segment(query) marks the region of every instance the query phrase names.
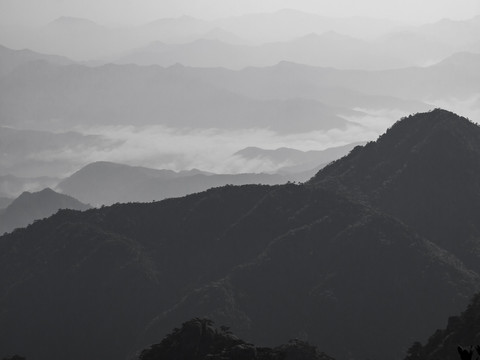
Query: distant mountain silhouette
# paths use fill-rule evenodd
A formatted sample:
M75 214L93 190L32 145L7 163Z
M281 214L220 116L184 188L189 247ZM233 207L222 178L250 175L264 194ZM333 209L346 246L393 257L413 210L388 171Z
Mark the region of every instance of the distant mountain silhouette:
M136 49L125 55L113 60L114 63L121 64L154 65L169 66L179 63L186 66L199 67L221 67L238 70L250 66L262 67L274 65L281 61L289 61L301 64L348 69L379 70L403 67L416 63L402 61L393 55L389 55L381 46L331 31L319 35L313 33L287 41L269 43L255 46L242 44L234 39L230 43L228 37L222 36L205 37L187 43L175 44L167 44L163 42L155 42L145 47Z
M36 51L39 51L66 56L77 61L85 61L104 56L117 49L118 38L113 31L88 19L74 17L62 16L49 23L32 34L28 47ZM128 36L125 36L125 40L128 41Z
M302 172L309 172L316 168L322 167L326 165L330 162L339 159L345 155L356 146L364 143L353 143L342 146L328 148L324 150L318 150L304 151L288 148L281 148L273 150L268 150L255 147L248 147L235 153L234 156L238 156L244 159L253 160L255 159L270 162L280 167L279 172L292 174ZM304 179L305 181L311 178L318 170L318 168L312 175Z
M194 74L201 76L202 80L214 84L222 84L230 90L239 93L257 97L270 98L287 98L299 95L298 91L302 90L302 97L313 98L331 105L343 106L356 103L355 108L378 109L409 109L414 112L425 111L432 107L424 105L433 99L471 98L480 92L479 78L480 70L477 65L480 54L463 52L458 55L454 55L439 62L425 67L416 67L379 71L342 70L338 69L317 67L296 64L289 62L282 62L275 66L266 69L250 68L239 72L217 71L197 69ZM297 95L291 95L295 89Z
M57 185L57 189L82 201L94 205L108 205L119 202L148 202L173 197L177 197L206 190L213 187L223 186L229 184L233 185L256 184L280 184L285 183L290 179L286 176L274 174L251 173L239 174L215 174L196 170L176 172L169 170L158 170L142 167L138 167L106 162L98 162L87 165L69 177L63 180Z
M455 21L446 19L422 26L412 26L408 27L390 20L381 20L364 17L331 18L288 9L271 13L257 13L208 21L186 16L175 18L162 18L143 25L120 28L106 27L87 19L68 17L61 17L42 27L32 27L29 31L23 30L21 37L16 36L15 28L9 32L5 31L0 40L6 45L15 48L29 48L38 52L62 55L80 61L96 60L102 62L155 41L159 41L168 44L183 44L202 39L219 40L231 44L243 44L237 39L245 39L246 43L259 45L289 41L314 33L319 34L334 32L344 36L355 37L364 46L354 46L345 51L345 41L338 41L339 47L335 49L327 44L327 48L316 52L311 51L313 58L303 57L306 61L317 59L328 59L334 56L339 62L339 67L372 68L389 68L395 65L425 65L458 51L478 51L480 22L478 16L467 20ZM355 65L355 59L341 58L341 54L347 55L353 51L357 53L358 61ZM380 37L381 41L371 41Z
M41 191L33 193L27 192L22 193L19 197L12 201L0 214L0 233L9 232L17 228L25 227L34 221L49 217L61 209L85 210L91 208L84 204L69 196L59 194L48 188Z
M43 62L34 62L26 64L4 78L0 85L0 114L4 124L20 126L27 121L35 121L37 127L51 125L51 119L58 119L63 128L68 128L80 121L85 126L96 124L163 125L171 127L236 129L255 128L267 128L281 133L344 128L352 123L339 115L358 115L362 112L326 105L314 100L297 98L279 100L275 99L262 101L238 94L185 75L182 66L169 68L109 65L91 68L78 65L56 66Z
M411 30L428 39L447 44L453 47L458 51L471 51L470 46L480 40L480 14L465 20L459 20L443 19L433 23L420 26Z
M17 68L28 62L41 60L49 62L55 64L62 65L73 64L74 62L67 58L59 56L53 55L48 55L35 52L27 49L21 50L16 50L10 49L4 46L0 45L0 77L4 76L11 72Z
M229 326L244 339L265 346L273 346L293 338L305 340L338 359L369 359L402 358L414 340L424 341L434 329L442 326L446 314L458 313L465 307L472 295L480 290L480 277L474 263L464 255L468 249L475 255L477 234L473 214L466 217L465 210L476 210L479 182L467 184L478 176L478 126L449 112L437 110L401 120L375 142L355 149L347 156L322 170L307 184L225 186L179 198L143 204L120 204L82 212L66 210L0 238L0 354L19 353L29 358L114 359L129 357L162 338L185 319L205 317ZM454 229L467 225L454 239L441 238L440 231L450 232L449 224ZM423 223L409 221L406 208L425 219ZM386 198L396 202L387 207ZM462 200L471 198L468 206Z
M478 358L480 347L480 323L478 320L480 316L480 294L476 294L466 308L460 315L449 317L446 328L436 330L423 346L418 342L414 343L408 351L408 355L405 360L441 360L460 359L458 352L458 345L469 349L470 347L474 355L472 359Z
M139 360L169 360L178 359L201 360L205 359L220 360L226 359L245 360L282 360L286 359L295 360L332 360L334 359L320 352L314 347L305 342L297 340L292 340L288 343L274 348L257 347L240 339L229 331L228 327L222 326L219 330L215 328L213 322L207 319L193 319L182 324L180 329L176 328L158 344L153 345L148 349L143 350L139 356Z

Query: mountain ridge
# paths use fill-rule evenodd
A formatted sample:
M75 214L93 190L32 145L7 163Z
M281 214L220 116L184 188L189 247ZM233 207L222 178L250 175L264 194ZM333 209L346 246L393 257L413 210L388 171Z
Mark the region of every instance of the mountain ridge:
M72 360L129 357L161 338L180 322L200 316L228 325L244 338L265 345L281 343L291 338L306 340L338 359L365 359L402 358L414 340L424 341L434 328L440 327L446 314L460 312L480 286L479 272L461 250L446 247L450 242L437 238L438 227L449 225L442 215L451 213L450 204L428 196L423 201L435 208L427 224L435 224L433 230L408 221L403 212L393 213L381 200L386 198L382 183L368 184L363 173L382 174L384 179L399 178L396 172L412 168L421 191L422 178L429 180L432 169L441 169L442 159L467 172L471 160L480 163L480 154L462 141L455 142L449 158L440 159L429 149L436 148L448 131L428 127L430 123L461 125L458 133L475 138L478 134L477 125L444 110L435 110L401 120L375 142L359 147L318 174L307 184L225 186L179 198L143 204L119 204L83 212L64 210L51 217L0 238L0 307L0 335L5 341L0 353L13 351L30 357L35 353L40 360L68 355ZM443 171L434 176L444 189L443 199L468 197L476 204L471 188L463 186L462 180ZM454 208L464 220L458 223L474 240L477 236L475 225L465 213L468 207ZM422 215L422 197L414 192L418 203L404 203L410 212ZM412 190L399 181L394 196L409 199ZM474 251L477 242L454 238L465 250ZM413 143L422 144L415 151L410 148ZM416 160L417 167L402 165ZM64 341L53 345L59 335ZM31 336L22 331L28 325ZM465 153L473 156L461 161Z
M440 245L452 251L478 271L477 261L480 254L480 243L476 238L480 233L475 225L475 215L480 209L479 182L480 184L480 127L466 118L461 117L445 110L435 109L429 113L419 114L408 117L395 124L376 141L355 149L346 157L320 170L310 183L315 184L325 183L335 187L348 188L351 194L370 201L374 205L400 219ZM456 187L462 187L462 192L457 194Z

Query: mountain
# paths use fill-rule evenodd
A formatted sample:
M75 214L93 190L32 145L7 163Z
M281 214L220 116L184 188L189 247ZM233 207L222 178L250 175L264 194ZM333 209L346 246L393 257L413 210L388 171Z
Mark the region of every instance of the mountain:
M448 44L456 49L456 51L470 51L469 47L480 40L480 14L472 18L464 20L459 20L443 19L434 23L423 25L413 30L425 37L434 41Z
M480 230L477 226L476 214L480 211L480 132L479 126L466 119L441 109L436 109L429 113L417 114L397 123L375 142L355 149L346 157L321 170L310 182L314 184L324 184L331 183L335 187L347 188L357 198L366 198L381 210L396 217L439 245L455 254L471 268L480 271Z
M254 160L271 163L280 168L279 172L284 173L297 173L311 170L318 167L324 166L330 162L338 159L347 154L356 146L364 143L353 143L342 146L329 148L322 150L301 151L296 149L286 148L281 148L273 150L262 149L257 147L248 147L235 153L234 156L247 160ZM305 181L311 178L313 174Z
M10 49L4 46L0 45L0 77L4 76L10 73L17 68L28 62L41 60L49 62L55 64L62 65L73 64L74 62L67 58L59 56L53 55L48 55L34 52L26 49L22 50L16 50Z
M201 39L211 39L220 40L236 44L239 38L246 42L258 45L269 42L287 41L311 33L320 33L332 31L351 36L371 39L387 33L396 28L397 24L390 21L365 18L329 18L291 10L284 10L273 13L251 14L208 21L187 16L182 16L175 18L161 18L146 24L126 27L107 27L87 19L63 16L41 27L23 28L19 26L3 26L0 35L0 43L13 48L28 48L39 52L56 54L69 57L77 61L104 60L138 47L157 41L172 44L186 43Z
M213 187L223 186L229 184L235 185L252 184L279 184L287 182L290 178L280 175L260 174L217 174L202 172L197 170L176 172L169 170L158 170L142 167L138 167L106 162L96 162L87 165L59 183L57 189L63 193L68 194L86 203L97 205L108 205L118 202L146 202L185 195L206 190Z
M434 333L423 346L418 342L414 343L410 349L406 360L427 360L434 359L443 360L459 358L458 347L460 346L480 355L478 344L480 344L480 329L478 320L480 316L480 294L476 294L463 312L458 316L452 316L448 318L448 322L446 328L436 330ZM476 347L475 351L472 347Z
M468 246L473 254L477 245L476 222L469 222L475 215L459 220L469 208L476 212L478 192L474 193L479 182L473 182L480 158L477 152L479 127L449 112L437 110L401 120L374 143L356 148L348 155L322 170L307 184L225 186L180 198L148 203L117 204L83 212L65 210L25 228L0 237L0 354L18 353L30 358L111 359L126 358L164 337L176 325L194 317L206 317L229 326L245 340L266 346L273 346L293 338L305 340L338 359L363 359L402 358L414 340L424 341L433 330L442 326L445 314L458 313L465 307L472 295L480 290L480 278L475 264L463 256ZM410 211L426 217L426 223L410 222L403 212L394 212L381 201L388 196L410 206ZM452 241L439 241L437 234L451 226L458 229L457 221L466 226ZM470 205L465 206L461 201L470 196ZM422 214L431 203L431 215ZM459 247L447 248L455 240ZM426 194L419 194L417 189L425 189ZM383 187L392 189L387 195Z
M256 51L255 47L244 45L240 45L227 43L215 38L198 39L188 43L176 44L168 44L161 42L154 42L142 48L133 50L126 55L112 61L117 64L156 65L167 67L178 64L195 67L225 67L231 69L240 69L250 65L273 65L275 61L271 62Z
M184 68L186 74L214 86L220 86L236 93L262 100L302 98L313 99L329 105L344 108L352 108L371 110L375 113L390 109L396 109L409 114L413 112L426 111L432 107L426 103L410 97L406 94L401 98L386 95L381 92L393 91L388 89L374 90L368 89L351 90L359 85L354 81L350 82L352 76L366 75L359 80L369 82L377 77L377 72L358 72L312 67L284 61L274 66L265 68L249 68L239 71L229 71L225 69L202 69ZM396 83L390 78L390 86L395 89Z
M402 67L416 63L398 60L398 55L388 55L383 48L365 41L343 35L331 31L318 35L313 33L288 41L269 43L256 46L248 45L243 45L238 41L229 42L228 38L224 40L217 37L203 38L191 42L179 44L167 44L163 42L154 42L145 47L136 49L112 62L119 64L156 65L169 66L179 63L186 66L199 67L223 67L236 70L251 66L257 67L272 66L282 61L287 61L314 66L334 67L344 69L359 69L376 70Z
M292 340L288 343L272 349L271 348L257 347L238 338L229 331L228 327L222 326L218 329L214 328L214 324L211 320L205 319L193 319L182 324L180 329L176 328L161 341L161 343L153 345L148 349L143 350L138 358L141 360L158 360L162 359L166 360L183 358L193 360L209 359L268 360L295 359L312 360L333 360L332 358L320 352L314 347L305 342L297 340Z
M406 64L420 66L428 66L436 63L450 56L458 51L458 48L429 38L417 32L407 29L400 32L394 32L376 40L374 44L392 57L401 60Z
M111 30L88 19L62 16L49 23L32 34L28 47L35 51L61 55L79 61L85 61L108 55L116 50L119 39Z
M287 39L292 39L312 33L317 33L319 34L330 31L334 31L349 36L359 37L363 39L371 39L390 32L400 24L391 21L362 17L355 17L333 18L291 9L283 9L272 13L260 13L246 14L241 16L219 19L214 22L217 26L234 33L242 38L259 43L266 43L284 41Z
M425 65L459 51L478 51L479 17L458 21L444 19L435 23L414 27L386 20L361 17L333 18L287 9L272 13L257 13L208 21L186 16L175 18L162 18L140 26L122 27L107 27L86 19L67 17L61 17L39 28L35 27L28 30L13 26L5 28L1 35L2 44L14 48L28 48L38 52L61 55L79 61L107 61L111 58L156 41L168 44L185 44L202 39L217 40L231 44L242 45L246 43L259 46L270 43L290 42L310 34L338 33L342 36L358 38L365 46L354 48L359 51L356 68L369 66L368 58L378 67L389 68L401 65ZM355 59L342 59L340 54L349 54L344 49L345 42L341 41L338 45L336 58L344 66L351 67ZM321 60L322 53L328 60L327 48L309 52ZM382 65L380 60L389 61L389 65ZM335 50L334 46L329 46L328 50ZM417 50L421 51L415 56Z
M9 232L17 228L25 227L33 222L50 216L55 213L60 209L86 210L90 207L69 196L59 194L48 188L35 193L26 192L22 193L19 197L12 201L0 214L0 233Z
M303 99L267 100L263 101L236 94L186 75L182 65L169 68L109 65L91 68L79 65L57 66L42 62L28 63L5 77L0 84L0 117L4 125L20 126L32 124L45 130L70 128L80 123L85 127L92 125L163 125L168 127L201 129L210 128L230 129L267 128L281 133L344 128L351 123L339 115L358 115L362 112L325 105L315 100Z

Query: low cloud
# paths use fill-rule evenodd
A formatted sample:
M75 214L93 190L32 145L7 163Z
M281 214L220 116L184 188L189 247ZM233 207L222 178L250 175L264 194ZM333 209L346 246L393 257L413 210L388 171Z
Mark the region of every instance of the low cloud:
M246 147L253 146L268 149L276 149L282 147L287 147L305 151L312 150L322 150L330 147L344 145L352 142L370 140L375 139L378 134L377 130L372 130L359 124L342 129L336 129L325 131L316 131L298 134L282 135L266 129L249 129L232 131L216 129L201 130L191 129L174 129L161 126L136 127L130 126L101 127L82 131L93 134L101 135L110 140L116 140L120 145L111 149L92 152L85 155L85 162L101 161L109 161L158 168L165 168L177 171L194 168L219 173L266 172L278 170L279 165L272 162L258 159L247 160L232 154Z
M108 161L137 166L143 166L161 169L181 170L198 169L218 173L273 172L284 166L291 166L295 164L272 161L267 158L253 158L247 159L234 154L238 151L251 146L267 149L274 149L285 147L306 151L313 150L321 150L360 141L374 140L397 120L406 115L398 111L373 111L362 109L367 115L346 118L353 124L345 128L292 134L280 134L268 129L250 129L236 130L214 129L194 129L188 128L176 129L158 125L137 127L133 126L103 126L74 129L79 135L79 140L73 144L63 141L44 146L39 150L23 153L5 154L4 161L0 162L1 170L0 175L9 173L20 176L36 177L41 176L66 177L85 165L97 161ZM96 135L91 137L82 135Z

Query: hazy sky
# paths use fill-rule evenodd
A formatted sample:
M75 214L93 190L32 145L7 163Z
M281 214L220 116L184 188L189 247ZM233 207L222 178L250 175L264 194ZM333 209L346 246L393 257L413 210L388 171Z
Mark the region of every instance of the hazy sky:
M0 0L0 23L5 24L28 24L37 25L48 22L60 16L71 16L88 18L102 24L140 24L160 18L171 17L186 15L207 19L236 15L252 12L270 12L285 8L296 9L328 16L352 16L356 15L387 18L419 22L429 22L438 20L442 18L464 19L480 14L480 0Z

